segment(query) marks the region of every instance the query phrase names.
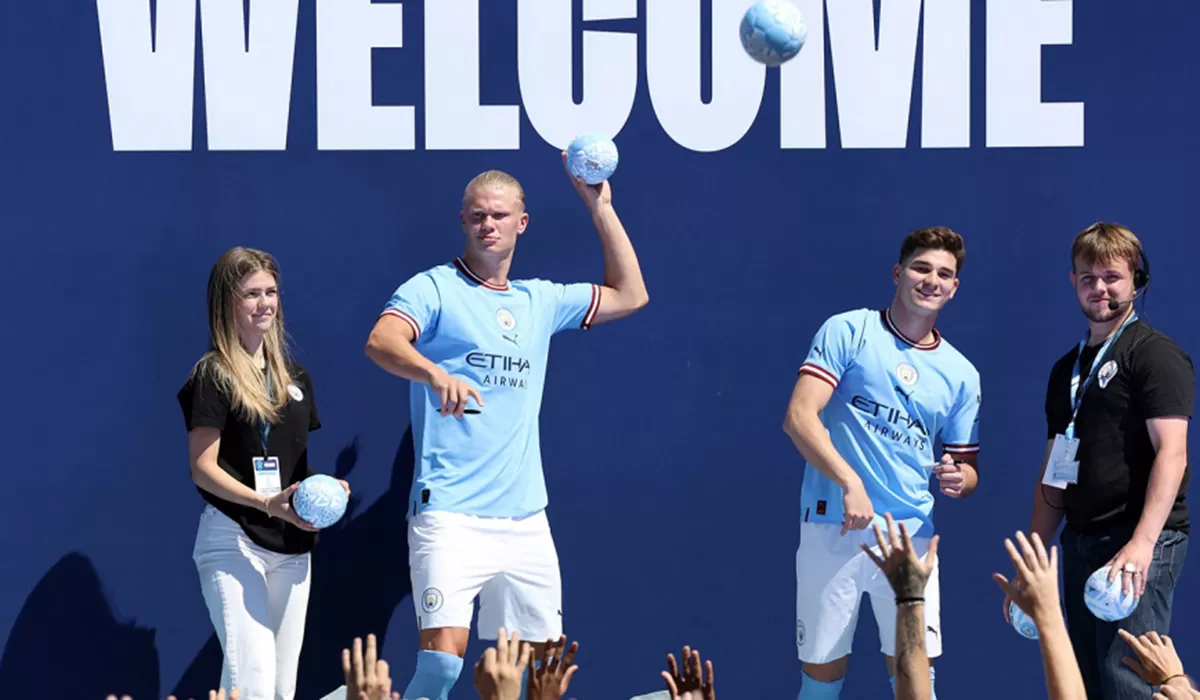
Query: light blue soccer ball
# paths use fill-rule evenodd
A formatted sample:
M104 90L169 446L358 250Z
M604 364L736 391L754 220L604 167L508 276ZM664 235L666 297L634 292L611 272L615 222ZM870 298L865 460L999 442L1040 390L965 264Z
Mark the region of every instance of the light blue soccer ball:
M802 48L807 38L807 26L799 9L784 0L762 0L748 9L740 23L740 39L745 50L754 60L771 67L778 66L796 56Z
M296 513L304 520L319 529L328 527L339 521L344 514L347 506L348 496L343 486L334 478L326 475L318 474L303 480L293 495L292 502Z
M1037 640L1039 636L1037 628L1032 618L1028 615L1014 602L1010 601L1009 610L1009 614L1013 628L1022 636L1031 640Z
M1111 567L1106 565L1093 573L1087 581L1084 593L1084 599L1087 606L1096 617L1106 621L1115 621L1123 619L1132 614L1139 602L1132 590L1126 595L1122 595L1122 576L1117 576L1110 584L1107 579Z
M589 133L578 136L567 148L567 166L573 176L580 177L590 185L596 185L610 178L617 168L619 156L615 142L601 134Z

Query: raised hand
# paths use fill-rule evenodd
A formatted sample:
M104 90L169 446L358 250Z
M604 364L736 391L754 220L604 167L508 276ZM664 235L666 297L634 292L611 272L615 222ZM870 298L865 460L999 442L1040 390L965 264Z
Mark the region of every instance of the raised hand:
M572 677L578 668L573 662L579 646L578 642L573 642L564 655L563 651L566 645L566 637L562 636L559 640L547 640L540 669L530 665L527 685L526 700L560 700L567 691Z
M389 666L387 662L378 658L376 636L368 633L366 644L365 656L361 637L353 640L353 650L342 649L342 665L346 690L346 700L390 700L392 681L389 674Z
M880 554L876 554L865 544L859 545L884 573L892 587L897 598L917 598L923 596L926 584L936 563L938 536L932 537L927 554L923 557L918 557L906 528L902 522L897 526L890 513L885 514L889 537L885 539L878 525L873 526Z
M510 641L505 629L500 627L496 645L487 649L475 666L475 679L474 684L482 700L520 700L521 682L524 674L531 661L532 649L529 644L520 644L520 633L514 631Z
M1015 536L1020 548L1019 552L1011 539L1005 538L1005 546L1017 572L1016 578L1011 582L1001 574L995 573L993 578L1008 598L1015 602L1019 608L1032 617L1039 626L1048 615L1061 615L1058 580L1057 548L1052 547L1048 554L1038 534L1033 532L1031 541L1020 531Z
M673 654L668 654L667 659L668 671L661 672L673 700L715 700L713 665L711 659L702 665L699 650L693 650L688 646L683 646L684 669L681 674Z

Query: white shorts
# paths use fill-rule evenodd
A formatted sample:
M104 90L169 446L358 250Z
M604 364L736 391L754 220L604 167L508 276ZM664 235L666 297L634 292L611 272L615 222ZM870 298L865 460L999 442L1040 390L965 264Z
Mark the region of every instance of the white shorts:
M523 518L491 518L441 511L428 511L410 518L408 531L409 559L413 596L419 629L448 628L470 628L475 598L479 599L478 637L494 641L501 626L509 632L519 631L522 639L537 642L558 638L562 633L562 601L559 563L545 511Z
M875 553L879 553L873 529L849 532L842 537L840 524L802 523L800 544L796 556L797 578L797 617L796 638L799 659L803 662L817 664L832 662L850 654L863 594L869 594L880 635L881 651L888 656L895 656L896 614L895 595L885 575L861 548L860 543L867 543ZM939 568L936 564L926 585L924 611L926 630L926 650L930 659L941 655ZM914 538L912 543L921 557L928 551L930 538Z

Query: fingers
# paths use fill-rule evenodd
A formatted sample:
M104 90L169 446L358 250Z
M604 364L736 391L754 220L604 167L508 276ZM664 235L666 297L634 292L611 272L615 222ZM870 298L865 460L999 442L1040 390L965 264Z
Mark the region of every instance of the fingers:
M931 539L927 553L922 559L926 566L926 572L931 571L936 567L937 559L938 544L940 540L940 535L935 534Z
M668 672L670 673L671 677L679 677L678 668L673 654L668 654L667 659Z
M377 663L377 681L379 690L377 694L384 700L390 697L392 681L390 677L390 667L386 660L379 660Z
M880 569L885 569L885 564L884 560L874 553L874 552L866 543L860 543L861 548Z
M484 401L482 396L480 392L473 387L470 387L468 384L467 391L470 396L474 397L477 403L480 407L484 406Z
M439 392L440 404L439 413L444 416L447 415L447 406L449 402L450 394L450 388L448 385L440 388L438 394Z
M1044 570L1049 568L1049 557L1039 534L1035 532L1031 534L1031 542L1036 560L1040 568Z
M351 653L349 649L342 649L342 664L343 674L348 686L352 676L351 675L352 668L351 663Z
M1026 565L1031 572L1040 570L1036 556L1028 539L1023 532L1018 531L1015 536L1021 547L1021 553Z
M1146 673L1144 668L1141 662L1130 657L1123 657L1122 662L1128 667L1140 676L1144 677Z
M890 549L886 541L878 524L873 524L873 528L877 543L881 553L881 559L886 559L890 554Z
M354 684L355 689L361 689L365 683L365 678L363 654L363 646L361 638L356 637L353 642L353 648L351 662Z
M366 644L366 652L364 660L364 666L366 686L372 688L377 684L377 651L376 638L374 634L368 634Z
M500 627L498 631L497 641L495 647L496 651L497 663L504 664L510 663L509 648L509 641L507 632L504 627Z
M580 644L575 640L570 646L562 662L562 666L570 667L572 666ZM564 638L563 637L565 643L565 636Z
M710 688L714 685L714 677L713 664L711 660L705 661L705 667L707 679L704 685Z
M1032 574L1021 554L1017 550L1011 539L1006 538L1004 542L1005 546L1014 565L1017 570L1018 577L1028 581Z
M663 671L661 674L666 683L669 693L671 698L676 698L679 693L678 689L675 683L673 674ZM672 667L674 663L673 657L669 657L671 660Z
M901 543L897 531L895 521L890 513L885 513L886 526L887 526L890 543L893 549L901 549Z

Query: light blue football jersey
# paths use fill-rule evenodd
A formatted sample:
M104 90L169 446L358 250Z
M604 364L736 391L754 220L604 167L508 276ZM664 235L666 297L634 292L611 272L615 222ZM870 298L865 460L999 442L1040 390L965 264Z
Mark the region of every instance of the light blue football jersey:
M935 532L932 517L934 497L930 489L933 467L945 452L958 457L979 452L978 424L981 405L980 375L973 365L936 332L934 342L920 346L903 336L891 322L889 311L861 309L831 316L819 329L800 371L833 385L834 393L821 415L835 448L862 479L876 515L875 522L886 531L884 513L890 512L898 523L903 521L911 536L929 537ZM844 515L842 489L809 463L803 478L801 515L804 522L841 523Z
M439 415L440 398L427 384L411 381L410 406L416 460L408 516L431 509L491 517L524 517L546 508L547 496L541 462L538 422L551 336L566 328L589 328L599 307L600 287L591 283L560 284L542 280L513 280L505 287L492 286L471 271L461 258L413 276L398 288L383 311L409 322L415 335L414 348L446 372L473 385L484 396L482 408L471 398L468 408L479 410L459 418Z

